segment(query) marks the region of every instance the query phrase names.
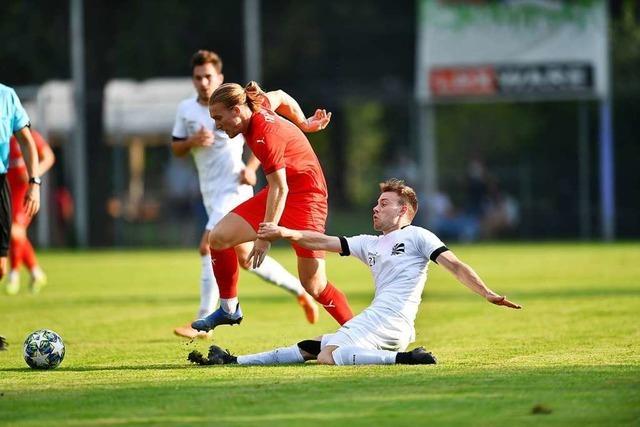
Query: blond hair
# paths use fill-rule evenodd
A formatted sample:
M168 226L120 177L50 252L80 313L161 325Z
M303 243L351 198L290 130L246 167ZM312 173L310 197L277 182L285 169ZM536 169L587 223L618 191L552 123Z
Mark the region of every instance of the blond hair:
M210 106L216 103L222 103L225 107L229 109L237 105L248 105L252 112L259 111L262 106L264 93L258 84L254 81L250 81L243 89L238 83L226 83L219 86L212 95L209 101Z
M379 184L381 192L394 192L400 197L402 205L406 205L409 209L408 214L409 219L412 220L415 216L418 210L418 202L416 192L402 180L392 178Z

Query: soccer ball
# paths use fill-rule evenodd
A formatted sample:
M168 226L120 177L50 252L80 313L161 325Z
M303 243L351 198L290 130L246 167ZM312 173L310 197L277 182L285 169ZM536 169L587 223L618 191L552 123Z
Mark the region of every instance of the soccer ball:
M29 335L24 342L24 350L23 354L26 362L31 368L38 369L54 369L61 363L65 355L65 347L60 335L50 330L44 329L33 332Z

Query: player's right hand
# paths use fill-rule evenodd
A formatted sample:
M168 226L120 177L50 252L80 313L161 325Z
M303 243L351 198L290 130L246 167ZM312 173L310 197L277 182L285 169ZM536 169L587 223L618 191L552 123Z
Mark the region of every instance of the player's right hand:
M282 238L283 236L281 227L276 224L272 222L264 222L259 224L259 228L257 233L259 239L267 241L273 241Z
M213 145L214 141L214 134L208 129L202 126L199 131L194 134L192 138L193 138L193 146L198 147L207 147Z

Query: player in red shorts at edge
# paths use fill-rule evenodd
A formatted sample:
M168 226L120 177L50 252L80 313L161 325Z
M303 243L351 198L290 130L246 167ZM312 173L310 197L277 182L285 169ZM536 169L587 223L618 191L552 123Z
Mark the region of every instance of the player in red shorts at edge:
M270 247L270 242L257 239L257 233L260 223L273 223L292 228L324 232L328 208L326 182L319 162L309 142L303 132L291 122L279 116L276 112L303 122L306 118L296 101L282 91L264 93L255 82L250 82L245 88L235 83L224 84L215 90L209 101L209 111L217 126L232 138L242 133L248 146L260 162L267 179L267 186L253 197L236 207L217 224L209 235L215 274L220 289L220 307L210 315L191 323L195 330L208 331L222 324L239 324L243 316L237 297L238 264L233 246L254 240L254 248L249 257L254 266L259 266ZM341 325L352 318L353 314L344 294L327 280L324 257L324 252L305 249L293 243L293 247L297 255L299 279L307 292L326 309L329 314ZM320 121L331 117L324 110L318 110L310 120Z
M9 252L10 270L5 290L10 296L18 293L20 286L20 268L24 262L31 276L30 287L32 293L38 293L46 283L46 276L38 264L34 249L27 235L27 230L32 218L25 212L24 203L25 195L29 187L29 178L26 166L20 147L16 138L12 137L10 141L9 168L7 178L11 190L12 208L12 225ZM51 168L55 161L54 153L41 134L31 129L38 153L40 174L43 175Z

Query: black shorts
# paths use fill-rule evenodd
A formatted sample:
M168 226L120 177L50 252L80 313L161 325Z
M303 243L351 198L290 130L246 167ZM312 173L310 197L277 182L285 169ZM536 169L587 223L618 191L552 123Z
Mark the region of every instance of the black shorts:
M11 195L6 174L0 174L0 257L7 256L8 252L11 234L12 215L11 214Z

